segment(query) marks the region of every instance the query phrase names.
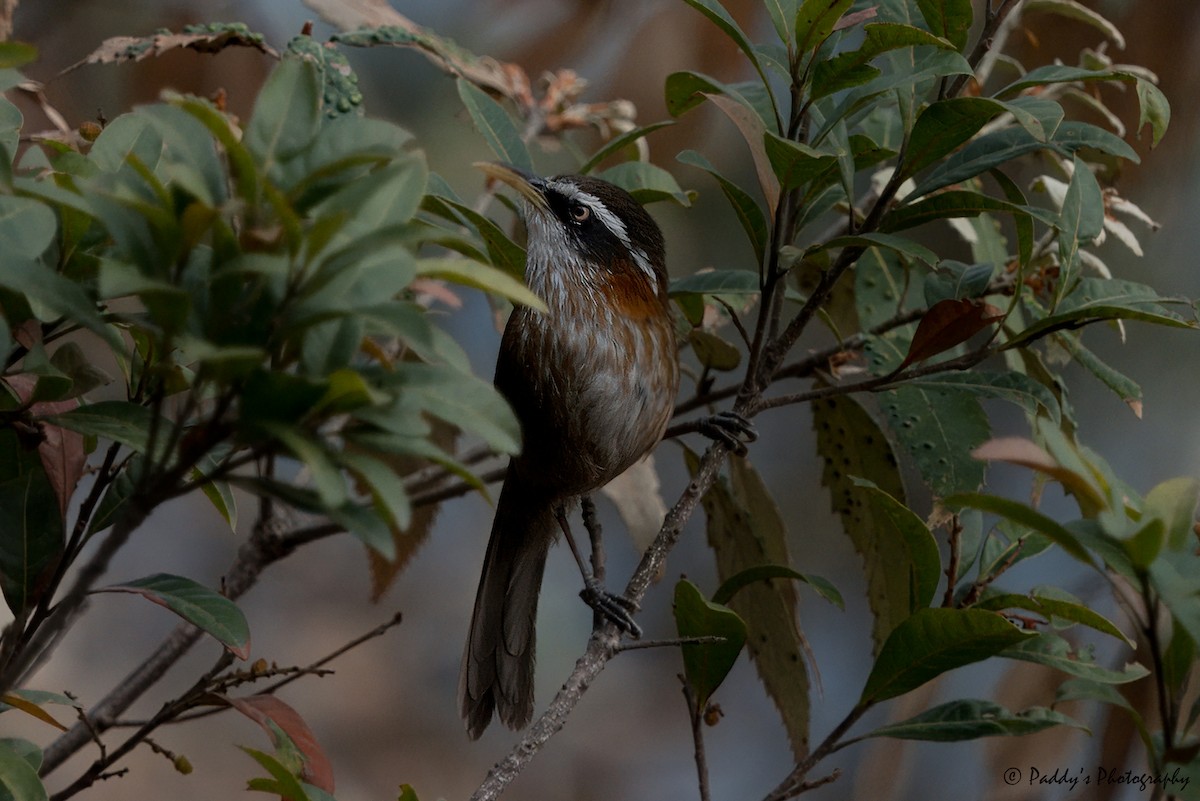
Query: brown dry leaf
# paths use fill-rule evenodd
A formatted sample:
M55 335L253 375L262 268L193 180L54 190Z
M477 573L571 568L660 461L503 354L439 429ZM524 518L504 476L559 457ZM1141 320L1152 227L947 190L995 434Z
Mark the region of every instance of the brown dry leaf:
M520 67L486 57L479 57L422 28L390 7L385 0L305 0L305 4L330 24L345 32L379 29L380 38L369 43L409 47L422 51L438 66L449 73L463 78L480 87L500 94L521 105L523 95L528 96L529 80Z
M951 349L965 342L977 333L1003 317L1003 312L993 305L973 299L945 299L934 304L922 318L913 337L908 353L898 370Z
M13 26L12 20L18 4L18 0L0 0L0 41L7 41L12 32Z
M770 580L749 585L737 592L728 604L747 623L747 645L758 674L781 716L794 754L798 759L807 754L810 719L810 679L804 656L812 652L799 624L798 595L793 581ZM747 569L764 565L791 565L786 542L786 525L768 488L749 461L735 456L729 460L730 478L717 481L703 497L708 544L715 551L719 577L723 582ZM695 473L698 457L687 452L689 471Z
M157 57L170 50L186 48L205 53L215 53L229 47L238 46L252 47L277 59L279 54L262 40L259 35L226 28L215 31L187 33L164 32L142 37L122 36L108 38L88 56L64 69L61 74L65 74L85 65L139 61L151 57Z
M660 481L652 454L639 461L603 488L601 492L613 502L630 536L639 552L643 552L652 542L660 529L667 511L661 492Z
M38 705L32 702L13 694L6 694L0 697L0 702L7 705L20 710L62 731L68 731L66 727Z
M86 462L83 435L57 426L43 423L41 429L42 438L38 446L39 457L59 503L61 514L65 522L70 500L83 473ZM62 401L33 403L28 410L35 417L65 413L79 406L77 398ZM26 403L35 391L37 378L26 373L7 377L5 381L17 394L22 403Z

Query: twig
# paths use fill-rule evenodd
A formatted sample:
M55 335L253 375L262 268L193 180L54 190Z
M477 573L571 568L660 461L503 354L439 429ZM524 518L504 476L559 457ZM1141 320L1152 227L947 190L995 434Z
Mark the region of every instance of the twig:
M710 801L711 796L703 733L704 718L704 710L700 708L698 701L689 683L681 677L683 694L688 708L693 737L694 759L697 768L698 788L701 801Z
M496 799L534 757L555 733L564 726L567 718L593 681L617 651L619 636L615 626L609 623L593 632L585 651L547 709L537 718L509 753L491 769L483 782L471 797L471 801L487 801ZM726 453L724 445L715 441L702 457L695 476L667 515L657 536L645 553L625 589L625 597L639 604L681 534L684 525L698 506L703 495L715 480Z
M995 353L997 349L990 345L952 359L907 369L901 372L840 385L821 387L808 391L761 399L756 405L755 410L757 412L834 396L838 396L861 392L886 390L915 378L947 372L965 370L977 365Z
M843 743L841 739L872 705L868 702L859 702L838 725L807 758L797 765L781 783L765 797L763 801L784 801L837 778L840 774L836 771L828 777L813 783L805 781L806 776L819 762L851 741Z
M629 641L624 641L618 644L614 650L618 653L628 651L652 648L680 647L687 645L714 644L726 642L727 638L717 635L703 635L701 636Z
M952 608L954 604L954 592L961 556L961 543L960 538L963 528L958 515L954 515L949 529L948 538L949 553L945 573L947 577L947 585L942 604L944 608Z

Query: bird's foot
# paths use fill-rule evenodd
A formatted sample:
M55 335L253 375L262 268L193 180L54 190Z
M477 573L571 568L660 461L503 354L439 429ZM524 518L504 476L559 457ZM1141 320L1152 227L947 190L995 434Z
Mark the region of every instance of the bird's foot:
M635 639L640 639L643 631L633 618L633 614L638 611L638 606L628 598L608 592L595 578L588 577L584 588L580 593L580 597L601 617L617 626L619 630Z
M698 429L701 434L724 445L731 451L740 456L745 456L748 451L747 444L758 439L757 431L749 420L736 412L724 411L700 420Z

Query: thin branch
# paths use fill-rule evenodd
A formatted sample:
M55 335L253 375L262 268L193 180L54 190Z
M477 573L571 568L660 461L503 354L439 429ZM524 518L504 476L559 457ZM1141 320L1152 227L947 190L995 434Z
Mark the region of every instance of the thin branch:
M548 707L525 732L519 741L505 757L491 769L483 782L471 797L471 801L491 801L497 798L563 725L590 685L617 651L619 636L615 626L609 623L593 632L585 651ZM645 553L625 589L624 596L638 605L680 536L684 525L698 506L703 495L715 480L727 452L721 443L715 442L702 457L695 476L667 515L657 536Z
M648 640L624 641L618 644L615 650L619 653L627 651L655 648L674 648L686 645L715 644L726 642L727 638L717 635L703 635L701 636L671 638Z
M969 369L983 361L997 352L997 348L989 345L979 349L952 359L907 369L900 372L871 378L852 383L822 387L804 392L790 394L761 399L756 406L756 412L802 403L829 397L869 391L881 391L903 384L912 379L935 374Z
M65 801L103 778L107 769L140 744L159 726L191 707L197 700L205 695L210 682L232 663L233 655L226 651L221 655L212 668L179 697L165 704L155 716L114 749L94 762L78 779L66 788L51 796L50 801Z
M698 788L701 801L710 801L711 797L709 782L709 776L703 736L704 714L688 681L682 680L682 691L688 708L693 738L694 760L697 768Z
M994 48L994 38L1011 11L1019 4L1021 0L1001 0L999 6L993 10L989 1L983 27L975 47L968 60L972 68L972 73L960 75L953 82L946 93L947 97L957 97L974 74L975 69L986 55Z
M807 775L819 762L845 745L841 739L872 705L860 701L810 755L796 766L782 782L764 798L764 801L785 801L819 785L836 779L838 775L837 771L816 783L805 782Z

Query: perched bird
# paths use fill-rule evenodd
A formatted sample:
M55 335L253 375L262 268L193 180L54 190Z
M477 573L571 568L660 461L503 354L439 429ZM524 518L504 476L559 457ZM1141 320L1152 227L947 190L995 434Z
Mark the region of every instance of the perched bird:
M651 451L662 438L673 410L679 382L676 339L668 302L664 242L660 228L630 194L610 183L588 176L536 177L506 166L488 163L481 169L522 194L527 233L526 283L549 307L544 313L525 306L514 309L503 333L494 382L513 408L522 428L523 450L512 459L499 496L462 663L459 690L461 712L472 740L485 730L495 711L505 725L518 730L532 717L537 602L549 547L566 525L566 511L575 500L605 485ZM621 617L621 604L586 576L585 600L610 617Z

